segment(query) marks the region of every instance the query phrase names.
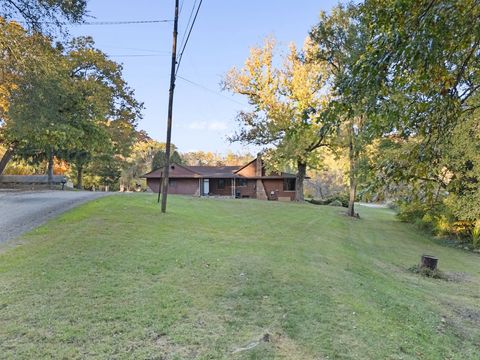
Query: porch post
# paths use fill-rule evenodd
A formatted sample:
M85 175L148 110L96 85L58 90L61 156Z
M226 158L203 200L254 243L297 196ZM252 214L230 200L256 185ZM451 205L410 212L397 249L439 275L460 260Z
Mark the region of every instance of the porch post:
M233 186L232 185L233 193L233 197L235 200L236 196L236 188L235 190L236 183L236 179L234 178L232 178L232 182Z

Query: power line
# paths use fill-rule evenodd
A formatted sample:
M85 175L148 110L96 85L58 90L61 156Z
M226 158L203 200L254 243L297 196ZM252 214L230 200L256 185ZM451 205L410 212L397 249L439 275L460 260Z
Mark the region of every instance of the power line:
M128 50L140 52L147 52L152 53L165 55L169 55L170 54L169 52L165 50L151 49L138 48L126 47L122 47L110 46L108 45L101 48L106 48L120 50Z
M200 0L199 4L198 6L194 17L184 44L180 54L179 59L177 63L177 67L175 72L175 76L177 74L180 66L183 55L184 52L189 39L195 23L203 0Z
M69 25L76 26L94 26L115 25L120 25L143 24L149 24L164 23L171 22L174 20L165 19L160 20L142 20L120 21L104 21L90 22L74 23ZM36 22L40 24L53 25L58 25L58 23L52 22ZM23 21L13 20L19 23L27 24L27 21Z
M232 102L236 103L240 105L245 106L245 104L238 101L223 94L219 92L206 87L205 86L185 78L179 75L177 75L177 77L184 81L189 83L193 85L203 89L206 91L213 93L226 99Z
M183 46L185 39L187 31L187 29L188 29L196 6L197 0L195 0L193 4L192 9L191 9L187 24L186 24L184 33L183 34L182 38L180 42L180 48Z
M184 0L182 0L180 7L179 14L180 15L182 11L184 3Z
M89 22L85 22L74 25L95 25L93 26L100 25L120 25L141 24L148 24L163 23L172 22L172 20L167 19L163 20L146 20L126 21L109 21Z
M165 54L112 54L107 54L108 57L162 57L169 56L171 55Z

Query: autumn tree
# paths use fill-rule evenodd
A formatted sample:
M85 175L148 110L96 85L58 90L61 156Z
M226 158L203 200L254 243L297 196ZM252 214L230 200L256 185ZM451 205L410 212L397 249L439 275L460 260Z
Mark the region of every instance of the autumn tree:
M303 185L308 165L314 164L317 159L315 151L328 143L328 138L334 128L332 120L321 115L328 100L327 85L329 73L325 63L316 59L314 46L310 39L306 40L303 49L299 52L293 43L281 66L275 67L274 54L275 41L268 39L262 47L252 48L243 68L230 70L225 77L223 87L229 91L247 96L253 109L248 112L239 112L237 119L241 128L230 140L266 147L270 166L277 169L293 163L296 169L296 201L304 201Z

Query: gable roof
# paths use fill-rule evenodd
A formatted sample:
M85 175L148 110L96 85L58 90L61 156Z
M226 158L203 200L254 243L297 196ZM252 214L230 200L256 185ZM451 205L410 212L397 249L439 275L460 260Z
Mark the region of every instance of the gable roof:
M257 158L255 158L246 164L242 166L238 167L238 169L234 172L237 173L243 169L247 167L251 164L257 161Z
M239 166L189 166L189 170L190 169L195 172L204 176L219 177L234 177L234 173L241 167Z
M171 164L170 173L171 177L181 177L188 178L197 177L201 177L201 174L198 173L194 171L188 167L180 164L174 163ZM163 175L163 168L158 168L140 177L145 178L161 178Z
M237 178L260 179L272 179L291 178L295 178L295 174L284 173L278 174L274 174L267 176L243 176L238 174L239 171L252 163L255 159L244 166L193 166L181 165L176 163L172 163L169 173L169 178ZM163 168L160 168L143 175L142 178L162 178L163 174Z

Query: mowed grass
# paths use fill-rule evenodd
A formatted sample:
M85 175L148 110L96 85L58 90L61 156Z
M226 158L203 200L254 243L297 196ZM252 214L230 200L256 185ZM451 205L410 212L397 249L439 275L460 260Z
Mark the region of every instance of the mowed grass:
M4 247L0 255L0 358L25 359L57 358L72 359L94 358L109 359L480 359L480 255L439 245L410 226L399 222L388 209L359 208L362 220L353 220L344 216L340 208L248 200L210 200L170 196L168 215L161 215L154 196L145 194L106 197L79 207L24 236L16 247ZM418 262L422 253L432 253L440 258L439 266L452 281L424 278L407 270Z

